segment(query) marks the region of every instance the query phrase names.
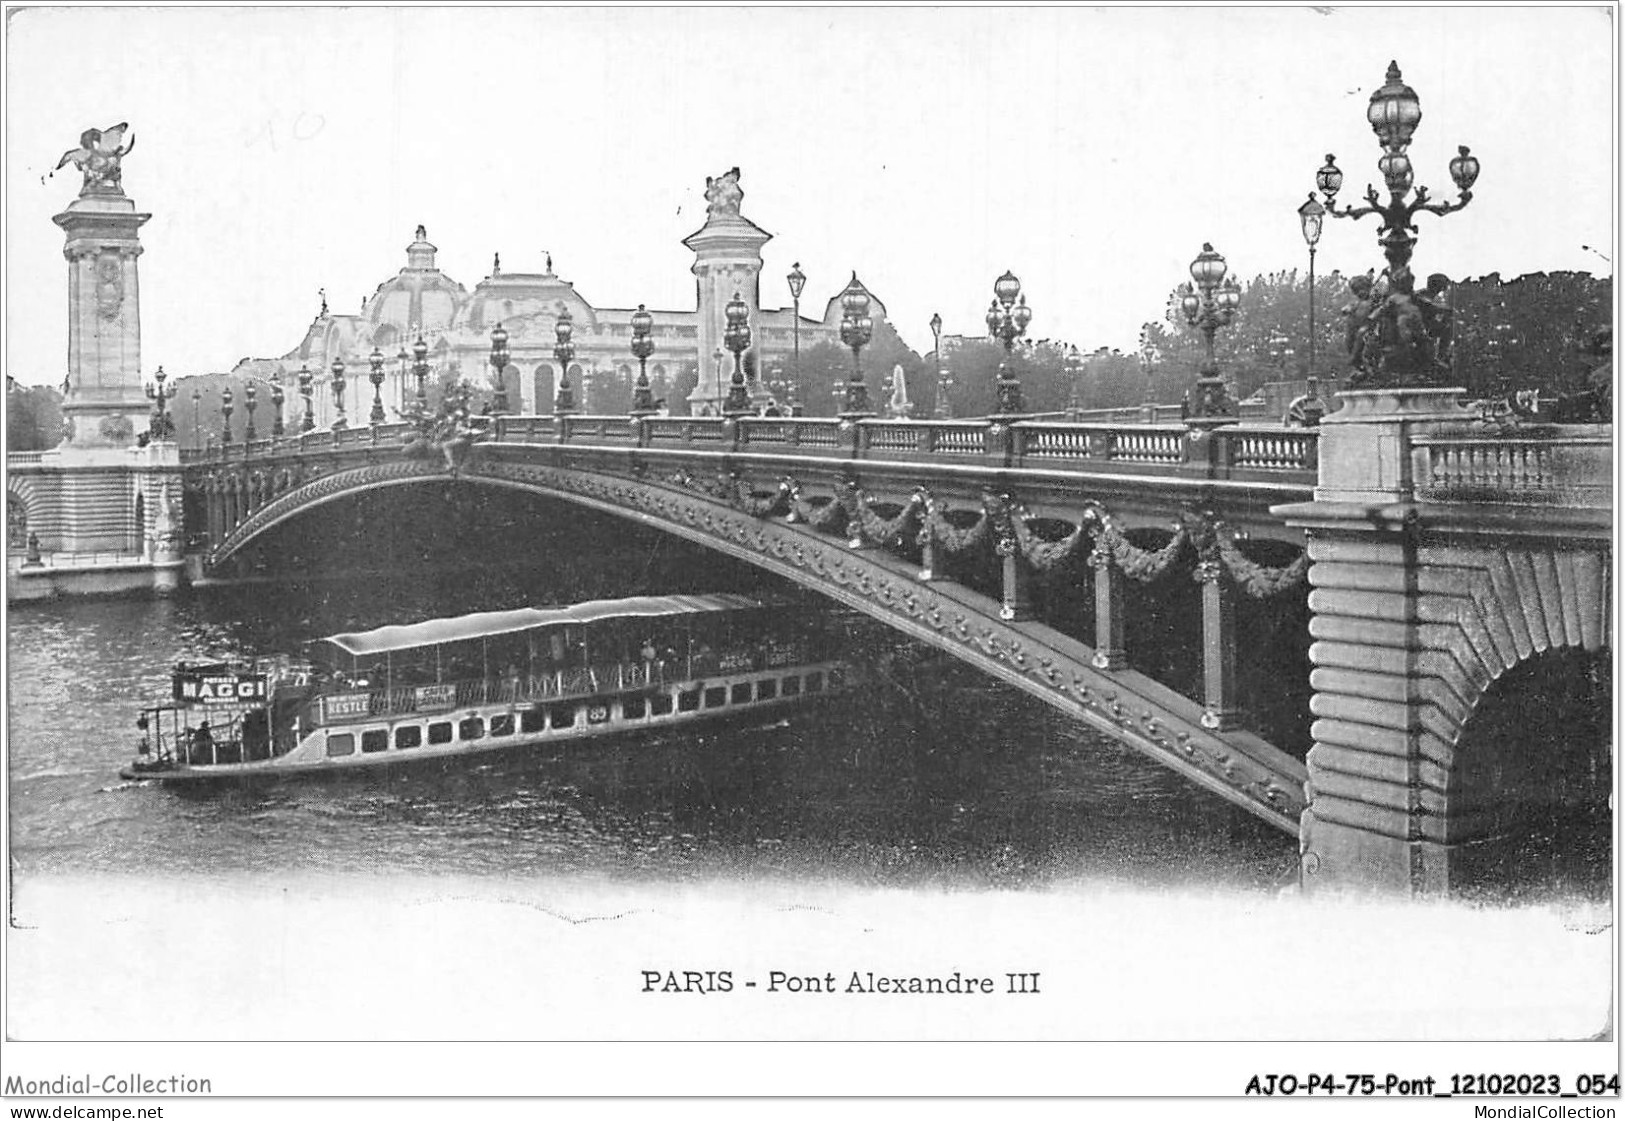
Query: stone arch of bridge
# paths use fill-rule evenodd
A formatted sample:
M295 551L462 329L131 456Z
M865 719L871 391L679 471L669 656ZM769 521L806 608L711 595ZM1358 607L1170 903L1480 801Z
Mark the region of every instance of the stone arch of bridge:
M1357 830L1417 848L1410 879L1447 888L1449 856L1430 857L1478 841L1494 818L1483 805L1485 785L1478 771L1496 761L1472 756L1470 733L1480 705L1496 682L1549 651L1571 650L1595 654L1612 648L1608 544L1577 541L1556 545L1512 542L1422 544L1408 557L1401 543L1345 544L1317 556L1311 576L1313 746L1308 758L1311 812L1303 818L1302 846L1313 853L1324 843L1323 827Z
M1133 670L1118 665L1102 669L1095 649L1038 621L1003 618L999 600L941 580L922 580L918 566L877 548L852 547L854 539L822 533L808 525L744 512L716 487L697 482L627 478L547 465L478 460L456 473L428 460L393 460L307 478L251 512L217 539L208 563L219 566L268 531L315 508L380 488L460 480L466 483L519 490L627 518L741 559L860 611L919 641L943 650L1141 752L1283 830L1295 834L1303 804L1304 765L1249 731L1210 727L1202 705Z

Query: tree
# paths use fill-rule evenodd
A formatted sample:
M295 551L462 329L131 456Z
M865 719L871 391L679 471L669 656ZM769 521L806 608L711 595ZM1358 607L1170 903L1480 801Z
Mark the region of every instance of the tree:
M12 451L46 450L58 446L63 436L61 406L62 398L56 389L45 386L24 386L8 379L7 422L7 448Z
M1452 361L1456 384L1464 385L1473 397L1500 397L1515 389L1538 389L1552 396L1582 389L1588 372L1598 361L1591 348L1596 334L1612 324L1612 278L1594 278L1588 273L1556 272L1527 274L1506 282L1496 273L1456 284L1450 292L1454 318Z

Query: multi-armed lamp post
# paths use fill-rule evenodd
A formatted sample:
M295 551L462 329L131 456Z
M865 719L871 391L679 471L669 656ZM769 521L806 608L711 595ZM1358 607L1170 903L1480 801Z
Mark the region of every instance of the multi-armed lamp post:
M1389 62L1385 83L1370 98L1366 115L1384 153L1377 162L1390 196L1385 205L1374 186L1367 185L1366 206L1337 208L1335 197L1344 179L1331 154L1316 175L1316 185L1323 194L1328 212L1336 218L1358 218L1375 213L1381 219L1378 240L1388 266L1372 294L1372 320L1382 319L1384 302L1393 321L1355 360L1366 372L1394 385L1434 383L1445 370L1436 349L1431 355L1415 336L1416 330L1398 325L1405 310L1397 305L1416 301L1409 262L1417 239L1412 219L1419 210L1442 216L1467 206L1481 166L1465 146L1458 146L1458 155L1449 161L1449 172L1459 192L1458 202L1430 203L1427 187L1417 187L1409 201L1414 174L1407 150L1422 115L1418 95L1404 82L1396 62ZM1429 308L1417 307L1425 326Z
M222 446L229 446L231 442L231 416L234 410L233 401L233 394L229 384L222 387L221 398L221 411L223 419Z
M648 416L658 411L654 404L647 372L647 360L656 348L652 337L653 319L641 303L631 318L632 339L630 345L631 352L639 362L639 373L634 389L631 413L635 416Z
M726 326L723 337L724 344L734 355L734 370L722 411L725 416L738 416L748 414L753 411L743 372L742 354L750 346L752 336L748 321L748 309L738 291L725 307Z
M148 426L153 439L161 440L173 438L175 426L166 408L166 403L174 397L178 391L178 385L165 388L166 374L160 365L154 376L154 384L149 384L146 388L146 395L155 402L154 414Z
M344 396L346 384L345 374L346 370L342 355L333 360L331 367L331 382L335 405L335 417L331 426L332 431L339 431L347 428L347 420L345 414Z
M1011 368L1014 339L1024 335L1032 317L1018 279L1008 270L995 283L995 296L986 315L989 336L1003 341L1005 356L998 369L996 383L997 402L995 411L999 414L1021 414L1025 412L1025 404L1019 381Z
M555 413L561 415L575 412L575 402L569 379L569 366L575 355L575 348L572 341L573 331L573 317L567 307L560 310L555 325L556 340L553 353L560 366L560 377L555 399Z
M282 437L285 433L284 421L282 412L285 399L285 394L282 382L282 372L280 368L273 372L270 380L271 388L271 398L274 410L272 429L272 435L274 439Z
M1186 412L1186 424L1194 428L1212 428L1238 420L1235 402L1228 395L1226 385L1220 376L1213 341L1216 330L1231 323L1240 301L1240 288L1233 278L1225 280L1227 268L1224 258L1213 250L1211 243L1204 243L1202 251L1189 267L1195 288L1188 281L1179 288L1181 309L1189 324L1202 332L1205 343L1205 359Z
M492 368L492 384L493 388L492 413L499 415L508 412L509 406L506 390L506 381L505 372L510 362L510 353L508 347L509 335L499 321L491 331L491 351L489 361Z
M416 382L416 396L419 413L426 411L427 407L426 382L430 369L427 357L429 349L421 334L413 347L413 372Z
M244 390L246 415L245 436L245 444L252 444L257 438L254 416L257 405L257 388L253 380L248 380L245 385Z
M385 357L379 348L376 347L369 357L369 372L368 379L374 389L374 397L369 414L369 424L374 427L382 424L387 419L381 397L381 388L385 378L384 371Z
M313 411L313 388L314 376L307 366L303 364L297 376L299 390L304 402L304 414L300 427L302 432L308 432L313 430L315 426Z
M853 418L872 415L867 388L862 376L860 351L872 338L873 322L869 315L870 297L854 273L841 298L843 313L840 331L841 342L853 351L853 373L845 388L844 406L840 415Z

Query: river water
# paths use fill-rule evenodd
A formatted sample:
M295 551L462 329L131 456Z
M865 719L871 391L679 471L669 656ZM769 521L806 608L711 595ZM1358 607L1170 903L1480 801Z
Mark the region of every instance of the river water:
M511 606L512 580L491 575L409 595L384 592L378 580L209 589L164 600L62 601L13 609L9 626L12 860L19 879L59 872L275 873L286 870L351 871L362 853L371 871L520 874L542 869L632 878L811 877L842 883L1018 886L1081 876L1264 889L1292 875L1294 841L1139 755L960 664L930 654L859 618L842 618L847 650L874 680L856 691L796 712L783 722L622 744L606 740L493 764L468 761L350 779L198 794L119 780L117 770L133 754L135 709L166 692L168 669L177 661L293 650L305 639L433 614Z

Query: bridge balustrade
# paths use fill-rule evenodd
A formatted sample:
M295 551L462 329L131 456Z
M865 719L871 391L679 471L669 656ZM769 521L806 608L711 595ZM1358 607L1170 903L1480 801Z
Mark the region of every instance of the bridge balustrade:
M1526 436L1425 436L1412 439L1419 496L1427 501L1448 503L1489 501L1535 505L1561 505L1603 510L1611 507L1612 446L1609 434L1588 435L1539 433Z

